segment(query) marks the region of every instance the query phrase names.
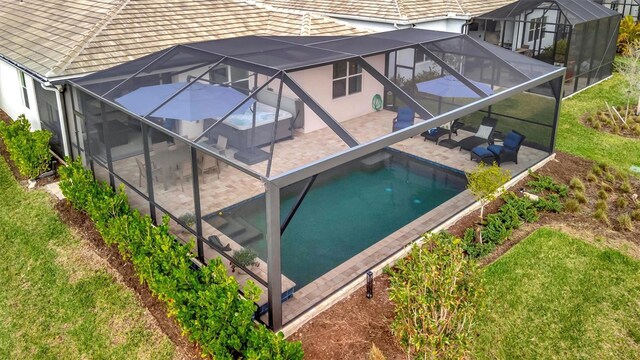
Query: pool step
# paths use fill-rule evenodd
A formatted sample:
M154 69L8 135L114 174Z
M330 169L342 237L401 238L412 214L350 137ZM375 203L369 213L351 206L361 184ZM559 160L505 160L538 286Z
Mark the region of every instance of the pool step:
M215 219L210 223L218 223L217 229L240 245L245 246L261 238L263 234L251 224L240 218L230 216L228 217L220 217L216 215L220 219ZM215 221L222 219L224 221Z

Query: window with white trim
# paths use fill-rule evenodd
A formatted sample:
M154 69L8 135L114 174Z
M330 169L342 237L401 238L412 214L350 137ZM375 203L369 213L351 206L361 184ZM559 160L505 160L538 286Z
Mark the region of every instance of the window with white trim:
M19 70L18 69L19 73L20 82L22 90L22 95L24 106L28 109L30 108L30 104L29 101L27 88L26 83L26 78L25 73Z
M333 64L333 90L332 95L333 99L360 92L362 91L362 68L357 63L346 61Z
M528 41L530 42L539 40L544 38L546 29L547 16L542 16L544 17L537 18L530 20L529 27Z

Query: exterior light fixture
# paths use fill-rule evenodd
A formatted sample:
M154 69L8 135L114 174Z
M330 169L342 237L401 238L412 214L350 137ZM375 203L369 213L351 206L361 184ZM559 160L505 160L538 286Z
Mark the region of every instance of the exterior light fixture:
M366 297L370 299L373 297L373 273L372 271L368 271L366 274L367 279L366 290Z

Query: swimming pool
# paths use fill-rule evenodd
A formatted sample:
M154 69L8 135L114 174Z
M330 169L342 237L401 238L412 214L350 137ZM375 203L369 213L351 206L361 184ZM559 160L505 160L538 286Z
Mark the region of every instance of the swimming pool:
M296 290L301 288L400 228L443 203L464 190L467 182L464 174L449 170L395 150L382 151L319 175L281 237L282 273L296 283ZM263 195L222 210L226 223L241 224L246 230L246 234L238 233L239 226L232 226L226 232L224 227L218 228L229 237L254 250L260 258L267 261L265 236L266 230L265 200ZM283 189L281 193L281 220L285 219L305 184L302 182ZM220 215L215 214L204 218L213 224L212 219Z

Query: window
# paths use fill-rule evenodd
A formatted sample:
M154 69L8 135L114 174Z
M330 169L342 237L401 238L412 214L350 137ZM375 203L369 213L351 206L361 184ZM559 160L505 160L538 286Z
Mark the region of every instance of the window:
M543 17L537 18L530 20L529 28L528 41L536 41L545 37L546 25L547 17L545 16Z
M20 71L19 72L20 81L22 89L22 94L24 105L28 110L30 107L27 89L26 82L26 80L24 72Z
M357 64L352 62L344 61L333 65L333 99L348 95L361 92L362 90L362 68Z

